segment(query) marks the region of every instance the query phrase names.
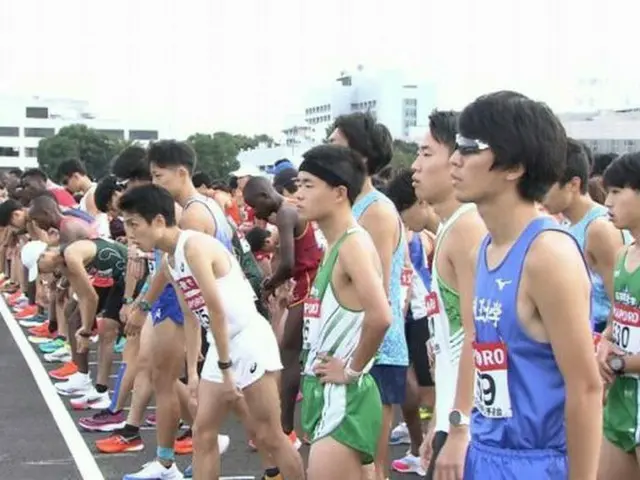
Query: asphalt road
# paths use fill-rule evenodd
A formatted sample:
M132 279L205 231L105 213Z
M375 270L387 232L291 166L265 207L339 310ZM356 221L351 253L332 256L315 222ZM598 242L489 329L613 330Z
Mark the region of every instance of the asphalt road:
M49 381L40 373L40 385L33 379L38 376L32 371L41 369L40 365L28 366L29 356L34 363L38 360L48 371L60 365L45 363L36 347L14 339L13 334L22 334L22 328L8 328L6 322L16 322L5 313L5 321L0 321L0 430L0 478L4 480L82 480L80 462L75 458L61 433L65 428L58 425L45 400L46 395L54 396L43 383ZM143 427L142 434L146 447L142 452L113 455L106 455L95 452L94 440L105 435L86 432L77 427L77 420L88 412L76 412L70 409L68 398L62 397L66 412L60 408L55 414L58 423L67 424L67 437L77 438L69 442L77 447L85 447L75 443L80 440L68 419L69 414L106 480L120 480L124 474L138 471L144 463L153 459L155 452L155 430L151 427ZM249 450L242 427L234 417L226 422L223 432L231 437L231 445L222 458L222 476L260 479L261 470L258 455ZM177 457L177 463L181 470L189 464L190 456ZM392 447L392 458L401 457L406 447ZM392 473L391 479L419 479L417 475L403 475ZM36 352L37 358L29 353L23 353L17 343ZM91 368L95 369L95 346L90 356ZM301 451L305 460L309 447L303 446ZM58 402L50 397L49 404ZM90 458L84 458L85 462L92 463ZM85 449L85 457L90 457ZM85 476L85 480L95 480ZM115 374L117 365L112 368ZM147 413L152 413L152 406ZM91 378L95 378L94 370Z

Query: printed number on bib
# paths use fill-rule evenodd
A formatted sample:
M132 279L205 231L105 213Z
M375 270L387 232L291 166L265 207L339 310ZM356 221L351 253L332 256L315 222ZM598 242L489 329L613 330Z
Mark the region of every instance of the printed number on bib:
M429 292L425 297L425 304L427 316L431 318L439 313L439 306L436 292ZM433 331L431 333L433 336Z
M314 343L319 332L320 325L321 303L320 299L311 297L308 297L305 301L304 305L303 322L303 349L308 351L311 347L311 344Z
M411 285L413 276L413 270L410 268L404 268L402 269L401 278L401 286L405 287L409 287Z
M640 353L640 309L627 305L616 303L614 307L614 316L612 324L612 336L615 344L626 352L633 354Z
M207 328L210 326L210 316L206 307L197 310L193 312L202 326L202 327Z
M474 343L474 357L476 370L475 406L482 415L488 418L508 418L512 416L512 410L508 385L507 356L506 346L501 342L494 342L490 343Z

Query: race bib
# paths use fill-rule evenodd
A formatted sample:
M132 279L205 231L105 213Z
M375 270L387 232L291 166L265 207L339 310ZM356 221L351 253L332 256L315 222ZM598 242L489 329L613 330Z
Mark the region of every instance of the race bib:
M249 253L251 250L251 248L247 240L243 237L240 237L239 240L241 247L243 253Z
M613 343L621 349L630 354L635 354L640 353L640 310L639 308L619 303L615 303L614 308L614 313L612 325L612 331Z
M321 302L319 298L309 297L305 301L304 305L303 322L303 350L309 350L312 344L316 339L319 333L321 312Z
M474 356L476 371L475 406L482 415L488 418L508 418L512 416L512 410L508 385L507 352L506 346L502 342L482 343L474 342Z
M202 293L194 277L189 275L181 278L176 282L182 293L186 304L190 311L194 313L200 323L204 328L208 328L210 324L210 316Z
M438 314L439 314L439 306L436 292L429 292L425 297L425 304L427 316L431 318ZM433 336L433 331L432 334Z
M409 268L404 268L402 269L401 278L401 286L407 288L411 286L413 275L413 269Z

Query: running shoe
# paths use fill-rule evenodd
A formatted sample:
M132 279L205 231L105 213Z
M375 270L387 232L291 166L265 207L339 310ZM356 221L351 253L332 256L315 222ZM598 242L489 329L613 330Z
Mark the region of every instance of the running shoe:
M45 354L44 357L45 361L51 363L56 363L60 362L65 363L71 361L71 353L70 346L66 343L57 350L53 352Z
M55 383L54 385L58 393L65 396L80 396L85 395L91 391L94 388L91 380L90 375L77 372L67 377L66 381Z
M188 455L192 453L193 449L192 434L191 429L189 429L181 435L175 440L174 444L174 448L175 454L180 455Z
M77 373L78 369L76 364L72 361L66 363L61 367L57 369L53 370L49 372L49 376L54 379L60 380L64 380Z
M83 429L95 432L111 432L124 427L126 423L126 415L122 410L113 414L109 409L105 409L89 417L82 418L77 422Z
M410 439L408 429L406 423L401 423L393 429L390 435L390 439L389 441L390 445L395 445L410 444Z
M157 423L155 414L149 414L145 419L145 424L152 427L155 427Z
M114 353L122 354L124 350L126 343L126 338L124 337L120 337L117 342L115 342L113 349Z
M302 444L294 429L288 436L291 443L297 451L302 445ZM249 443L249 446L252 450L257 451L257 448L254 443L253 440L249 440L248 445Z
M38 313L38 306L34 304L28 304L15 312L14 317L17 320L29 320L35 317Z
M33 344L38 344L47 343L53 339L57 338L58 334L57 332L50 332L47 330L46 332L38 335L31 335L27 337L29 342Z
M38 348L41 352L46 354L51 353L57 350L65 345L66 341L62 338L58 337L47 342L39 344Z
M144 445L142 440L140 434L129 434L123 429L118 429L109 436L103 439L96 440L95 444L98 451L102 453L110 454L123 453L138 452L144 450Z
M89 409L102 411L110 406L111 400L108 392L100 393L94 387L86 394L78 398L71 399L70 404L73 410L85 410Z
M27 298L21 291L17 291L8 295L6 298L6 303L11 307L15 306L17 304L21 301L26 299Z
M39 314L28 320L19 320L19 323L22 327L27 328L37 327L41 325L48 320L48 315L46 314Z
M31 335L36 336L41 336L45 335L50 332L49 331L49 321L45 321L39 325L28 329L28 333Z
M132 474L128 474L123 477L123 480L182 480L184 477L177 467L175 463L174 463L168 468L163 465L156 460L145 464L141 470Z
M425 470L421 467L421 460L419 456L415 456L408 452L403 458L399 459L393 461L391 465L392 469L397 472L406 474L410 473L414 473L420 476L425 476L426 474Z

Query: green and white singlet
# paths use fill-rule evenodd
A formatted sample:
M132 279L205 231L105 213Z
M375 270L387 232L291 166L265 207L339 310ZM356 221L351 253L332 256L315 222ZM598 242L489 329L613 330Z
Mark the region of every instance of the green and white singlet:
M463 204L442 224L439 230L433 260L431 289L437 300L437 307L430 309L429 322L430 328L433 338L433 347L436 359L435 368L436 400L435 404L436 420L435 431L449 432L449 414L453 406L457 382L459 361L464 338L461 318L459 293L444 282L439 274L437 266L440 250L443 243L452 226L462 215L475 209L475 204Z
M301 421L303 429L312 443L328 436L358 452L364 464L371 463L375 455L379 435L381 430L382 406L378 389L372 377L367 373L373 364L373 358L365 368L363 376L355 382L347 385L331 384L322 384L313 371L314 365L319 362L318 355L325 354L349 362L359 342L365 311L353 311L341 305L335 295L331 281L334 268L337 262L340 247L348 236L355 233L368 234L360 228L354 228L347 231L326 254L318 271L310 294L305 302L304 311L303 350L304 354L302 390L303 397Z

